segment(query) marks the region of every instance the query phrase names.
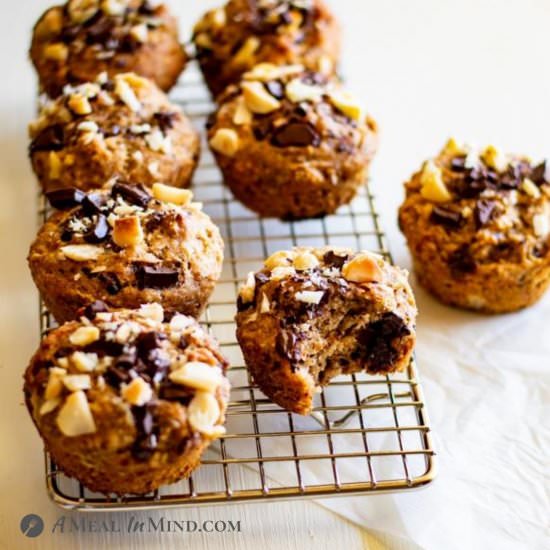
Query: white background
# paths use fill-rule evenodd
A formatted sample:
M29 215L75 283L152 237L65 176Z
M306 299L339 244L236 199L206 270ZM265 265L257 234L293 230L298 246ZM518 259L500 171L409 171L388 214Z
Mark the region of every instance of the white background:
M405 537L428 549L466 548L543 548L548 526L549 376L550 358L549 297L531 310L494 319L453 311L437 304L418 288L420 365L440 452L441 472L435 485L418 494L333 501L327 504L366 527L381 529ZM507 150L528 153L537 158L550 154L550 87L549 52L550 2L546 0L332 0L345 29L344 71L350 88L362 98L381 126L383 143L373 169L373 184L398 264L409 266L409 258L396 225L396 210L402 198L402 183L424 158L436 153L449 135L478 143L495 142ZM97 537L24 540L18 530L20 516L34 511L51 521L59 512L47 502L43 485L41 445L22 404L21 375L37 343L37 298L24 261L35 232L35 186L26 155L26 124L33 117L36 82L26 54L33 23L49 2L41 0L1 1L0 66L0 233L2 257L0 264L0 549L32 547L129 548L183 547L181 542L153 536L127 541ZM236 548L304 548L381 547L377 542L312 504L233 506L184 513L186 518L243 519L244 533L238 536L188 537L188 548ZM170 3L180 16L184 37L200 13L216 2L179 0ZM382 537L388 547L397 548L397 539Z

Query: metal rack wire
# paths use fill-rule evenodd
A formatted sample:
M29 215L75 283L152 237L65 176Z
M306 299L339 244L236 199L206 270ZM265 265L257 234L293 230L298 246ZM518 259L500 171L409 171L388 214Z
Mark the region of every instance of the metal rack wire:
M236 340L233 320L238 285L249 271L257 269L265 257L276 250L297 245L336 245L376 251L391 259L384 234L381 229L373 195L369 189L364 189L352 204L323 219L295 222L261 219L243 207L222 184L212 157L204 146L201 162L195 177L194 190L196 198L219 226L226 243L226 258L222 275L203 320L218 339L232 366L229 372L232 390L227 416L227 435L212 445L203 458L201 467L188 479L144 496L111 496L92 493L76 481L66 477L46 454L46 479L49 496L60 506L84 511L137 509L244 501L300 498L386 492L422 487L434 479L436 464L426 409L414 360L405 372L388 376L355 375L338 377L319 394L313 413L308 418L290 414L272 403L255 387L246 369ZM203 128L212 105L196 71L190 69L172 95L172 100L183 106L198 128ZM42 304L40 318L43 333L53 325L50 316ZM40 220L47 215L46 205L41 198Z

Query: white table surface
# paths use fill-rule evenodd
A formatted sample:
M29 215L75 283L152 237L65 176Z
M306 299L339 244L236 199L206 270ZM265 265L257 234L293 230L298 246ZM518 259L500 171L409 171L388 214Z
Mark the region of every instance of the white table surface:
M494 142L509 150L542 156L550 151L550 134L547 129L550 118L550 73L548 66L549 0L390 0L341 0L332 2L345 27L344 69L349 85L364 100L382 128L382 146L373 170L374 187L397 261L407 267L410 262L395 222L397 207L402 197L401 182L427 157L435 153L450 134L480 143ZM208 519L241 520L241 534L169 536L149 535L126 537L93 534L53 535L45 533L36 539L25 539L19 531L19 519L30 512L40 514L49 524L63 513L48 502L44 488L41 445L22 403L21 374L38 341L37 297L24 261L35 232L35 186L26 155L26 124L33 117L36 82L26 55L32 24L50 2L43 0L2 1L6 11L1 23L0 52L2 75L0 82L0 237L2 256L0 267L0 435L0 549L49 548L296 548L418 548L414 542L362 529L311 502L226 506L166 512L162 515L175 519ZM171 2L186 34L199 14L217 1ZM531 526L526 518L523 537L514 548L543 548L538 521ZM467 548L489 548L487 535L470 522ZM441 414L438 395L427 380L428 400L438 405L431 411L438 429ZM445 433L436 433L444 448L443 457L449 458L458 441L445 439ZM420 310L438 307L421 291L418 292ZM490 526L496 537L508 529L504 519ZM529 490L515 486L519 498L529 505ZM457 508L467 510L469 503L467 496L455 497ZM439 484L450 488L455 480L445 476L445 463ZM423 541L423 547L437 548L441 536ZM493 467L505 478L507 463L496 461ZM352 501L357 508L377 497L365 497ZM548 387L548 368L540 372L541 383ZM427 357L430 351L419 341L419 355ZM532 437L548 442L548 429ZM445 548L455 548L457 539L449 536ZM489 507L497 496L489 491L486 496ZM531 330L544 330L538 317ZM446 349L433 349L434 353L445 354ZM541 307L548 308L548 296ZM434 507L446 505L443 500Z

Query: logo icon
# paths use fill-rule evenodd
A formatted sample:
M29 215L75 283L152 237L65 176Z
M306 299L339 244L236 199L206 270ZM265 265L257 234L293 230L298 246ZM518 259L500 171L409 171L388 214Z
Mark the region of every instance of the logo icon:
M20 526L21 532L27 537L33 538L39 536L43 531L44 527L44 523L41 517L35 514L28 514L21 519Z

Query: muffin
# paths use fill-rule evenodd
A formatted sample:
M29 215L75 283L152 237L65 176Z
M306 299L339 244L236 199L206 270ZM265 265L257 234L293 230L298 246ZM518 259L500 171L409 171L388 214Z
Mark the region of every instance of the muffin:
M375 122L365 114L356 100L342 89L339 83L320 74L308 71L299 66L280 66L261 64L246 74L239 85L231 86L220 96L219 107L208 123L209 143L227 184L237 199L262 216L295 219L317 217L332 213L340 206L351 201L366 180L366 173L377 147L377 128Z
M86 317L62 325L47 334L26 370L24 388L27 407L48 451L60 469L94 491L106 493L146 493L188 476L199 463L200 456L212 441L225 433L224 423L229 394L229 384L225 372L228 365L215 342L192 318L177 314L163 323L163 310L159 304L144 304L140 309L108 312L105 305L99 302L85 312Z
M314 394L337 375L363 372L379 375L405 369L409 364L415 343L415 321L417 313L414 297L407 280L407 272L386 262L382 257L366 251L356 252L347 249L302 247L276 253L266 260L263 269L250 275L238 294L237 336L246 364L256 383L266 396L286 410L305 415L311 412Z
M44 104L37 119L28 126L31 140L29 153L33 168L44 190L76 187L85 191L101 187L107 180L116 175L128 180L137 181L149 186L159 181L178 187L188 187L197 164L200 147L199 135L179 107L169 102L167 97L153 82L130 73L117 75L111 81L104 72L95 82L65 87L63 95Z
M550 169L546 162L534 163L526 157L505 154L492 145L478 151L451 139L437 157L424 163L423 167L406 184L406 198L399 212L400 228L406 237L413 259L415 271L421 285L443 302L450 305L490 313L501 313L513 311L531 305L541 297L550 282Z
M194 28L193 41L195 45L197 58L206 82L214 98L230 84L237 83L243 74L257 64L267 62L277 65L290 64L301 64L310 69L328 74L334 74L340 52L340 26L323 0L231 0L223 7L207 12Z
M38 75L41 88L51 97L55 97L62 92L64 85L83 83L94 80L100 72L107 72L111 77L119 73L134 72L155 81L160 88L167 91L175 84L187 61L186 55L179 42L177 22L164 4L154 8L148 0L69 0L66 4L52 7L43 14L34 27L30 55Z
M191 202L192 192L158 184L153 185L152 195L141 186L118 182L108 188L87 194L75 189L64 189L52 192L47 195L52 205L61 210L53 214L42 227L30 249L28 260L32 275L45 304L59 323L78 318L79 310L98 299L115 308L137 308L141 303L158 302L168 311L197 316L202 312L221 272L223 257L223 242L217 228L206 214L200 210L201 204Z

